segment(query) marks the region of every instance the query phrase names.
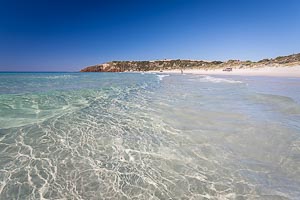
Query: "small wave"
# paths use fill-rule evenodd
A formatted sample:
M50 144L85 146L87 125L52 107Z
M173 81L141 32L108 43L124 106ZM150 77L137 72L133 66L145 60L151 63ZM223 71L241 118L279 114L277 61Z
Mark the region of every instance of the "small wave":
M168 77L170 75L157 75L160 81L162 81L164 77Z
M32 78L41 79L65 79L74 78L78 76L70 75L51 75L47 76L36 76Z
M67 113L76 111L89 105L89 100L79 92L75 93L65 93L64 94L58 93L35 95L2 95L0 99L0 128L10 128L22 126L30 124L37 123L44 121L55 116L59 116ZM94 98L97 98L96 94Z
M206 76L200 79L201 82L205 82L220 83L243 83L240 81L233 80L229 79L219 78L208 76Z
M58 75L54 76L47 76L42 78L51 79L63 79L72 78L76 76L70 75Z
M296 115L300 115L300 105L292 98L291 97L278 95L270 94L257 93L256 95L250 96L250 98L252 101L273 107L275 111L284 112L282 113Z

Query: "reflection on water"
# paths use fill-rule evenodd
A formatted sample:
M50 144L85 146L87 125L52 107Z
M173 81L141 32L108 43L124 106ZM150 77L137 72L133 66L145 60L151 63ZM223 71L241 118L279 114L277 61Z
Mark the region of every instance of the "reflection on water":
M2 73L0 80L0 199L164 199L297 199L300 195L300 107L299 103L300 81L296 79L227 77L215 77L195 75L180 75L158 76L154 74L104 73L40 73L12 74Z

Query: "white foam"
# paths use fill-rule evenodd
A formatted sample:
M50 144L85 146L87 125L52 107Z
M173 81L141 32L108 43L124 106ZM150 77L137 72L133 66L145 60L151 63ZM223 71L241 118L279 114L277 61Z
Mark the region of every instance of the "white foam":
M205 82L220 83L241 83L243 82L229 79L219 78L209 76L205 76L201 78L200 81Z
M73 78L76 76L72 75L54 75L56 76L52 76L40 77L39 78L54 79L64 79Z
M162 81L164 77L168 77L170 75L157 75L160 81Z

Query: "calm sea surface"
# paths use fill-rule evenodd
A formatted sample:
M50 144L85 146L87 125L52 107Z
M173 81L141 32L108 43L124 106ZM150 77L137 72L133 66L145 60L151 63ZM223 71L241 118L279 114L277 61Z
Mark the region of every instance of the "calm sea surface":
M0 73L0 199L144 199L296 199L300 199L300 79L294 78L242 77L235 76L167 75L128 73Z

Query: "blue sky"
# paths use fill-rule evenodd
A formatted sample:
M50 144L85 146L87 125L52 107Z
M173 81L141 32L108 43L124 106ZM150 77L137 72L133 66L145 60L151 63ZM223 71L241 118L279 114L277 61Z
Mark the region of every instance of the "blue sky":
M230 59L255 60L300 52L300 0L166 0L128 0L97 1L61 0L0 0L0 71L77 71L85 66L115 60L150 60L170 58L179 59L226 60Z

